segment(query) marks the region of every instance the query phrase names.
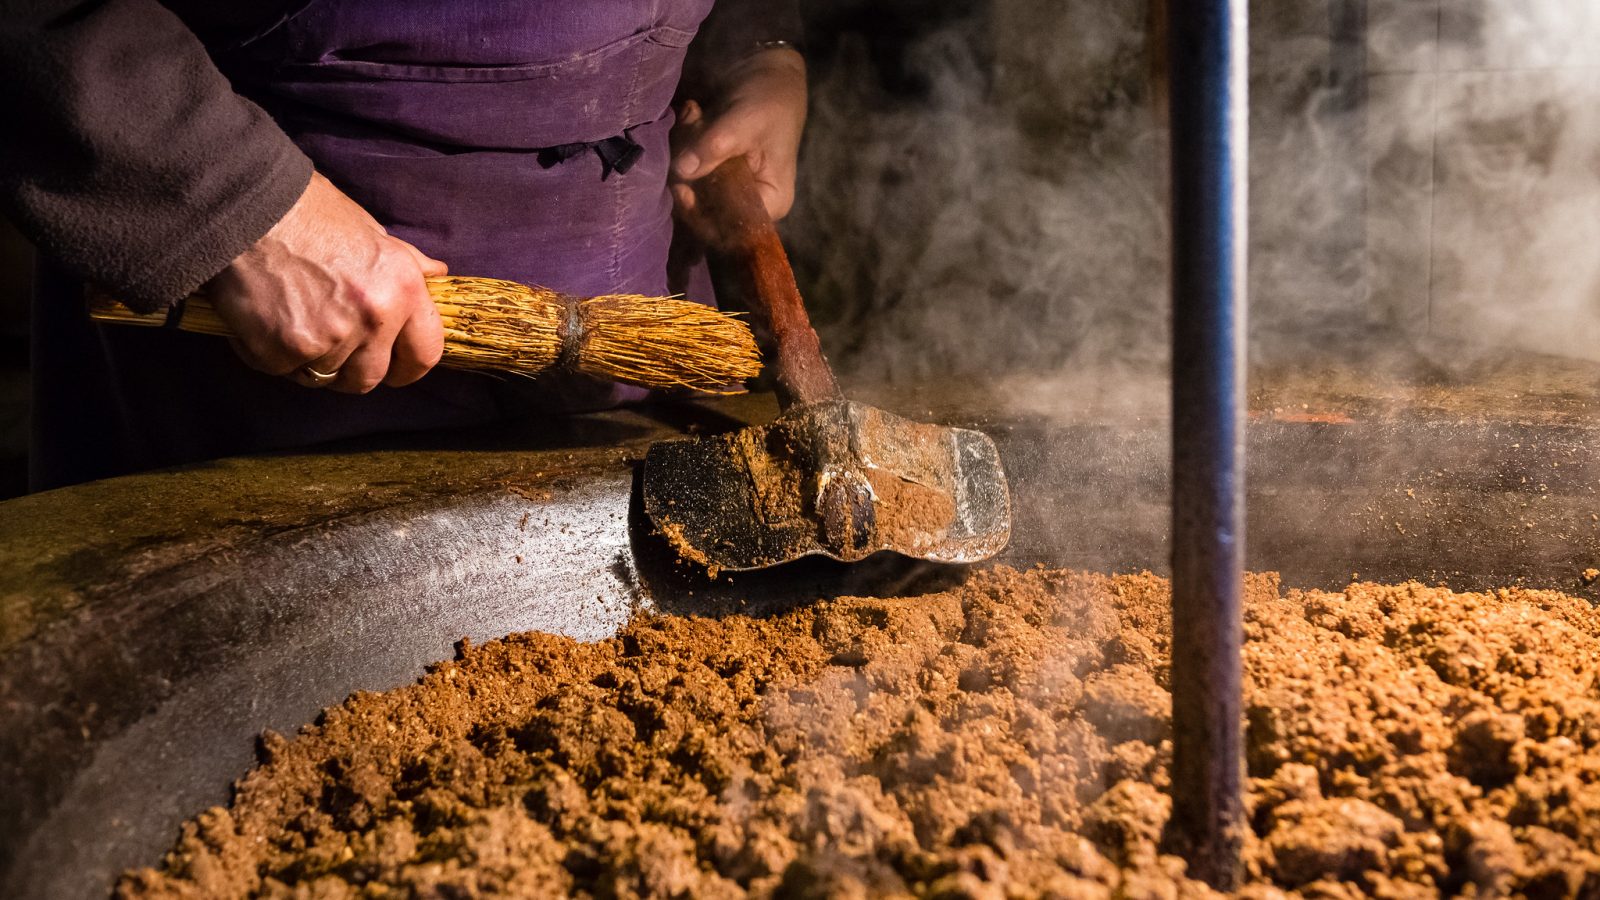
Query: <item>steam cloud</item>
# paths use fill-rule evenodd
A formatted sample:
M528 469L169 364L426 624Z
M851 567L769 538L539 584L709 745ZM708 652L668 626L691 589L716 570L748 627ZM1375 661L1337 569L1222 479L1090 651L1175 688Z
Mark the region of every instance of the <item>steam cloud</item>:
M1015 0L926 24L926 11L903 11L915 32L896 53L849 33L835 40L814 70L813 119L802 162L801 201L785 230L830 352L851 381L871 382L971 376L1067 379L1080 395L1160 395L1167 340L1164 138L1148 97L1145 5L1088 0ZM1600 38L1600 8L1586 0L1367 0L1252 4L1251 353L1270 362L1338 337L1415 343L1444 359L1511 346L1600 360L1600 71L1591 62Z
M1111 363L1158 372L1165 356L1165 214L1157 179L1161 158L1152 114L1144 98L1142 11L1108 3L1072 2L1046 11L1043 4L1015 4L949 21L910 42L889 79L863 40L845 39L814 83L813 120L804 156L801 204L787 229L798 258L810 264L802 273L837 362L861 382L1058 371L1069 364L1100 368Z

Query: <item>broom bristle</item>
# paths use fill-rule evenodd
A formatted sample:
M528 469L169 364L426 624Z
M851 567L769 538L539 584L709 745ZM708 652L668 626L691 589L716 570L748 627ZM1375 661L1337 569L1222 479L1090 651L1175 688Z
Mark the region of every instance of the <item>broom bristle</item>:
M446 276L428 279L429 291L442 318L445 340L442 364L453 368L535 375L549 370L562 360L564 324L580 328L569 362L575 370L605 380L621 381L653 388L687 388L714 393L742 392L742 382L760 373L760 353L749 327L735 316L685 299L618 295L576 300L550 290L497 279ZM203 296L190 297L181 321L181 330L224 336L232 333ZM150 325L163 324L166 313L139 314L117 302L98 297L91 302L91 316L97 320Z
M446 339L444 362L454 368L499 371L531 375L546 371L556 363L561 349L560 328L565 308L562 296L553 291L495 279L448 276L428 279L430 292L440 313Z
M748 326L737 317L686 299L616 295L581 300L580 316L584 324L578 370L601 379L662 386L673 384L705 390L742 390L742 382L759 374L761 367L760 353Z

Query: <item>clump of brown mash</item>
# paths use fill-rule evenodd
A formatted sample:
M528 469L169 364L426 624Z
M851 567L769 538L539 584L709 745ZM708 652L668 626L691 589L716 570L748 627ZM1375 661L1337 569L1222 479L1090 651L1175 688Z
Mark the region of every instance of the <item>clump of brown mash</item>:
M118 886L120 896L472 897L482 895L660 897L1169 897L1206 895L1158 845L1168 806L1168 585L1160 579L1000 569L975 574L959 589L919 597L833 600L766 620L640 617L617 638L592 645L531 633L461 650L412 687L353 697L292 739L266 735L259 767L239 781L235 802L190 821L160 870L131 871ZM1247 602L1249 897L1600 896L1600 616L1585 603L1553 592L1456 593L1419 586L1354 585L1342 594L1280 590L1274 577L1253 578Z

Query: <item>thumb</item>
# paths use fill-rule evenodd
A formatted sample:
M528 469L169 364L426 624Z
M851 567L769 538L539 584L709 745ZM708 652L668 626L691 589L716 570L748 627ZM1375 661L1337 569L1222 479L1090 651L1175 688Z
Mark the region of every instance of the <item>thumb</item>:
M424 277L442 276L448 274L448 266L443 262L426 255L413 245L404 241L400 242L405 246L412 256Z
M449 273L447 264L439 260L427 256L418 251L419 267L425 277L445 276Z

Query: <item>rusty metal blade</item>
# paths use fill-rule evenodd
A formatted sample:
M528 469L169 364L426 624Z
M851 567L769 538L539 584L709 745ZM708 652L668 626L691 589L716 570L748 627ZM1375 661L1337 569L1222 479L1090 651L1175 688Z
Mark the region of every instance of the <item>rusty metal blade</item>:
M771 423L721 435L659 443L647 454L643 478L644 508L655 527L685 559L715 571L757 569L814 554L852 562L883 550L937 562L976 562L1003 550L1010 537L1010 498L994 441L978 431L917 423L857 402L835 401L792 408Z

